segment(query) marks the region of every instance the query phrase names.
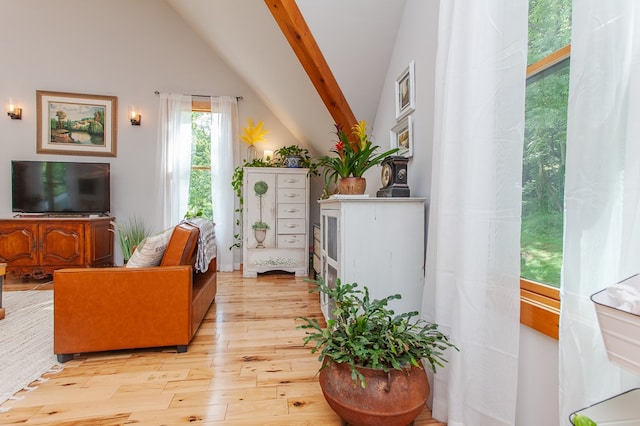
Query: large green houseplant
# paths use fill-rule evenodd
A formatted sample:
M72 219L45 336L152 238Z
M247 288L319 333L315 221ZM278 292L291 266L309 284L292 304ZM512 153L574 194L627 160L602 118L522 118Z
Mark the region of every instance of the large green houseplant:
M323 324L316 318L300 318L305 323L298 327L306 330L304 345L312 344L311 353L320 353L318 358L322 363L320 370L320 383L327 401L343 420L351 424L369 424L381 421L386 425L410 423L423 409L429 394L429 388L423 362L434 372L446 362L445 352L450 348L457 349L447 336L440 332L437 325L417 318L419 312L409 312L396 315L388 306L389 302L402 298L399 294L372 300L367 287L359 289L357 284L344 284L338 279L332 289L322 279L314 281L318 291L327 295L333 307L330 318ZM391 391L391 382L395 384L397 396ZM372 407L372 413L365 413L367 405ZM379 419L382 411L386 417ZM338 373L348 377L337 377Z
M387 306L392 300L401 299L401 295L396 294L380 299L371 300L367 286L360 290L357 283L344 284L338 279L334 288L330 287L320 279L312 282L317 283L317 291L325 293L334 305L331 318L323 326L317 318L300 318L306 323L299 327L308 331L304 339L305 346L313 342L312 353L320 352L318 360L323 361L327 357L338 363L347 363L351 368L353 380L359 381L363 388L366 384L361 374L356 370L356 366L380 369L387 371L392 369L401 370L408 365L419 365L420 360L426 360L431 370L435 372L437 367L442 367L446 361L444 353L449 348L457 348L450 341L448 337L438 330L438 325L419 319L413 319L420 314L414 311L397 315Z

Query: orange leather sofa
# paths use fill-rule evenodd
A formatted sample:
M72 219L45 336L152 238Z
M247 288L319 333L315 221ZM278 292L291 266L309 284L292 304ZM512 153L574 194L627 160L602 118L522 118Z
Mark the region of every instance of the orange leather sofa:
M212 259L206 272L200 273L194 270L199 229L186 223L181 223L175 227L159 266L144 268L78 268L62 269L54 271L54 351L59 362L66 362L78 353L140 348L175 346L178 352L185 352L215 297L217 288L216 258Z

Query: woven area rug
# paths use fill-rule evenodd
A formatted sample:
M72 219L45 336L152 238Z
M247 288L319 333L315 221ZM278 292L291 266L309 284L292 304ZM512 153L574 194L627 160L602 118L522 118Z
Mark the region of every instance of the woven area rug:
M19 291L3 292L2 306L6 309L6 317L0 321L0 404L11 398L14 394L40 378L45 372L62 368L53 352L53 290L39 290L37 291Z

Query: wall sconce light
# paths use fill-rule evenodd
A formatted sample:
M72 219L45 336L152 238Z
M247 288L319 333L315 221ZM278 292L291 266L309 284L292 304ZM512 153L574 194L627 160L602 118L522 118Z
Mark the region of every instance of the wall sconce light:
M141 116L134 105L130 105L129 108L129 113L130 121L131 125L140 126L141 122Z
M263 153L263 160L266 162L268 162L272 160L273 159L274 151L272 150L264 150Z
M9 100L9 107L8 116L12 119L14 119L21 120L22 116L22 109L20 108L15 107L15 106L12 99L10 97Z

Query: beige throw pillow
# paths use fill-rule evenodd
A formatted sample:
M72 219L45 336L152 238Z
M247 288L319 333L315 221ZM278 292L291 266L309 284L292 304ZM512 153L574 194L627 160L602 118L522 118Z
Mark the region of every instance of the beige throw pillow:
M168 245L173 229L173 227L155 236L151 236L146 238L139 244L126 265L127 268L134 268L158 266L159 265Z

